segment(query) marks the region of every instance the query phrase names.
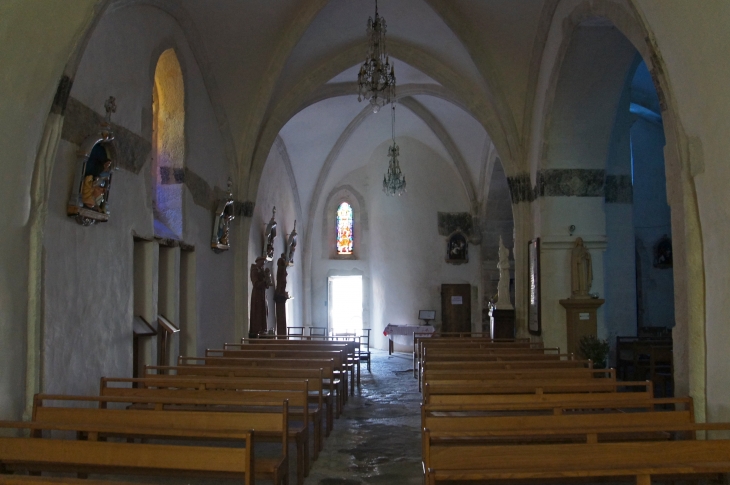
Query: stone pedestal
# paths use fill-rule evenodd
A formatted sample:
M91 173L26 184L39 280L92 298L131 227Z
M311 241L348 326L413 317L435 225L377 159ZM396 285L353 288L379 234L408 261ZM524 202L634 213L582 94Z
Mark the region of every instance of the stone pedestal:
M580 346L580 339L585 335L592 335L597 336L597 311L599 307L605 303L605 299L583 299L571 298L558 301L566 309L567 325L567 353L575 353L578 357Z
M490 334L492 339L511 339L515 338L515 309L508 310L498 309L493 307L489 309L490 323Z

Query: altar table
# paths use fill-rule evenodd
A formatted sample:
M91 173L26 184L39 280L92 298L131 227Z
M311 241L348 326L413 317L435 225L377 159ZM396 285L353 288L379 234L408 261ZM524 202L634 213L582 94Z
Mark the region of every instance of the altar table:
M384 335L389 337L389 355L391 355L393 351L393 335L399 335L410 336L412 340L415 333L433 333L436 329L430 325L396 325L388 324L385 328L383 332Z

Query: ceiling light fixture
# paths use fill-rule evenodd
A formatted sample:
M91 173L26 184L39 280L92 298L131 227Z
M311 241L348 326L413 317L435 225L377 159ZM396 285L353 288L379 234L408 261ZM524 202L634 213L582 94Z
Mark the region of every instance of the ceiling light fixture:
M389 148L388 154L389 158L389 166L383 181L383 190L388 196L395 195L401 196L406 190L406 180L400 169L398 158L399 154L399 148L395 141L395 104L392 104L392 138L393 144Z
M389 57L386 52L385 38L386 30L386 20L378 15L377 0L375 6L375 20L370 16L368 20L367 33L369 40L369 45L367 57L359 72L358 79L358 100L369 99L372 107L373 113L377 113L381 107L391 102L395 97L396 80L394 73L394 68L389 62Z

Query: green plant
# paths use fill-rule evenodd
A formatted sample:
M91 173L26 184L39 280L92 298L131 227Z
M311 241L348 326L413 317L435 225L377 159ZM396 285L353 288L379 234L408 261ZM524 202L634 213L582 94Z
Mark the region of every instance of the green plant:
M592 360L594 368L606 368L607 364L607 359L610 348L608 340L602 340L593 335L585 335L580 339L579 350L583 358Z

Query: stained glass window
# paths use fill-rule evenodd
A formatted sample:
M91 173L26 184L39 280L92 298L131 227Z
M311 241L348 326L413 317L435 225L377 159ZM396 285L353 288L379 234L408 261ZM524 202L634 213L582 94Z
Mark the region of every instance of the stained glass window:
M347 202L343 202L339 206L337 210L336 224L337 236L336 243L337 253L340 255L353 255L353 211L351 206Z

